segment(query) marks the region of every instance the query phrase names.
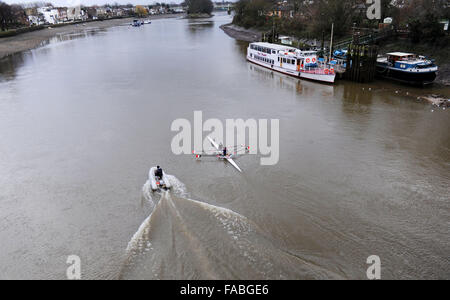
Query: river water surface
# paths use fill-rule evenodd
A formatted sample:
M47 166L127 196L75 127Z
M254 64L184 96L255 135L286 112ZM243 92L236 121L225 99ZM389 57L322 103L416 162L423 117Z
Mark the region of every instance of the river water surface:
M332 86L290 78L247 63L245 59L246 44L228 37L218 28L231 20L226 14L206 20L162 19L140 28L124 26L54 39L46 46L0 61L0 279L65 279L68 255L80 256L83 278L216 279L253 279L366 278L367 256L379 255L382 266L382 278L449 278L450 229L450 112L416 100L419 95L438 93L449 96L449 90L435 87L421 90L379 81L365 86L342 81ZM169 144L176 133L170 130L171 122L179 117L193 120L194 110L202 110L204 119L280 119L280 159L278 165L261 167L259 157L254 155L240 157L237 162L245 170L241 175L229 165L215 160L196 161L189 155L173 155ZM149 168L159 163L172 177L175 187L171 194L150 194L147 182Z

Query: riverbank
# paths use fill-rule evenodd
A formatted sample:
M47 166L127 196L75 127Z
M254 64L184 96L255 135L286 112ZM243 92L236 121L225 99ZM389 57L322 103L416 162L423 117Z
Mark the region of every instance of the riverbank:
M65 26L55 27L53 28L50 26L44 29L19 34L14 36L2 38L0 40L0 59L18 53L36 48L43 44L44 42L57 35L74 33L86 31L86 30L101 29L130 24L134 18L130 17L131 18L112 19L73 24L69 24ZM167 18L175 18L183 16L179 14L172 14L170 15L162 15L150 16L145 18L151 20Z
M439 67L439 71L435 83L446 86L450 86L450 57L448 56L447 49L435 48L424 45L413 44L405 41L396 40L384 43L380 46L379 53L386 53L395 51L410 52L426 56L436 60L436 63ZM220 27L227 35L238 40L249 42L256 42L261 40L262 31L253 28L247 29L230 23L220 26ZM300 40L300 42L307 44L309 42L315 42L317 45L317 41Z
M227 35L238 40L249 42L256 42L260 40L261 38L262 32L258 30L254 29L246 29L242 27L229 23L230 24L225 24L219 27L227 34Z
M184 19L195 19L212 18L214 15L213 14L199 13L195 14L189 14L185 15Z

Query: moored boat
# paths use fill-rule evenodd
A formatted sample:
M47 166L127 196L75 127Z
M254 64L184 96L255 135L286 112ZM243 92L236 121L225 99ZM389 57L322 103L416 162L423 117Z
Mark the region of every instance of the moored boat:
M250 43L250 44L247 50L247 60L258 65L295 77L328 83L334 83L336 74L333 67L329 66L322 66L318 64L318 59L316 51L304 51L291 47L282 45L260 42Z
M394 53L389 53L385 56L378 57L377 62L377 76L391 79L410 84L419 85L424 85L431 84L436 78L438 70L438 66L435 65L433 61L428 59L423 56L419 56L411 53L393 52Z
M143 21L136 19L130 24L134 27L139 27L145 24L144 21Z

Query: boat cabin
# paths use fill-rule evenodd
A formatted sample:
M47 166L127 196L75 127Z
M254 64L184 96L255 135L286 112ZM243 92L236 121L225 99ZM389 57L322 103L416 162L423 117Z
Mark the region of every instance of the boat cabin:
M247 49L247 59L252 62L288 75L331 83L333 83L335 79L334 69L327 66L319 66L318 63L317 51L303 51L290 46L260 42L254 43L250 43Z
M395 52L387 54L387 61L392 64L393 67L400 69L413 69L417 68L418 69L428 68L433 66L433 62L425 59L425 57L410 53Z
M269 54L277 54L280 52L291 52L295 53L296 49L292 47L273 44L261 42L256 42L258 43L251 43L250 45L250 49L261 52Z
M304 51L288 46L268 43L260 42L256 42L249 45L249 57L272 65L276 65L282 68L298 72L303 69L309 69L318 67L317 51Z
M388 61L394 64L394 63L398 61L402 61L404 62L409 61L415 58L416 56L415 54L399 52L392 52L394 53L389 53L387 54L388 58Z

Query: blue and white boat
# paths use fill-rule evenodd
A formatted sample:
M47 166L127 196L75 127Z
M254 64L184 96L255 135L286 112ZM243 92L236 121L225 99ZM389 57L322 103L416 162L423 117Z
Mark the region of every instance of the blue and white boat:
M396 52L389 53L385 56L380 56L377 60L377 74L378 76L391 79L410 84L419 85L424 85L431 84L435 79L437 75L438 69L433 60L430 60L425 57L410 53Z
M145 24L143 21L136 19L130 24L134 27L139 27Z

